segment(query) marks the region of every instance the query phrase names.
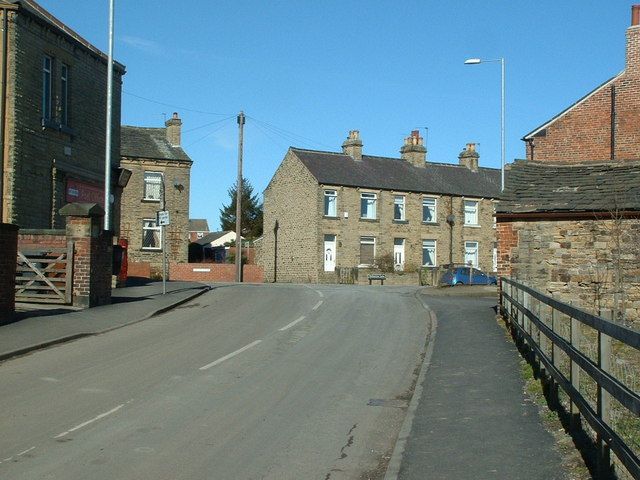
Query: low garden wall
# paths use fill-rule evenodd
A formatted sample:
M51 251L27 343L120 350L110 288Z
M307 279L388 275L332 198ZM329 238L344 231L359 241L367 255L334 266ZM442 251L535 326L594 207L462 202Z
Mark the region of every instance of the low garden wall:
M171 280L192 281L209 283L216 282L235 282L236 268L234 264L196 263L169 263L169 277ZM262 267L255 265L243 265L243 282L250 283L262 283L264 280L264 273Z

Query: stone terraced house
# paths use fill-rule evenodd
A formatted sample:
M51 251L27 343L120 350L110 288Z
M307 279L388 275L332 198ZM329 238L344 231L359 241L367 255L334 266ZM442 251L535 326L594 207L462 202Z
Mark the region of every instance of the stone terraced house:
M23 229L49 229L64 228L64 220L59 214L59 209L67 203L86 202L104 203L104 177L107 65L107 56L32 0L0 0L1 39L4 46L0 50L0 143L0 178L2 221L16 224ZM117 157L120 139L121 80L126 67L116 62L114 66L112 153L114 159L113 188L117 215L118 191Z
M495 250L494 205L500 191L500 170L479 167L475 144L469 144L459 157L459 165L426 162L426 149L418 132L414 131L406 140L399 159L362 155L362 143L358 131L351 131L340 152L328 152L290 148L264 193L264 228L259 263L264 267L265 281L292 282L338 282L340 268L371 268L385 259L391 260L398 271L416 271L420 266L435 267L452 263L471 264L485 271L494 271Z
M189 230L189 203L191 159L181 147L181 121L176 112L172 117L165 122L165 128L153 128L129 126L122 126L122 138L120 156L121 166L132 172L129 182L122 194L121 237L128 240L128 258L130 262L149 262L152 274L160 272L162 264L162 243L161 228L157 222L157 212L165 208L170 214L170 224L166 229L166 250L168 262L188 262Z

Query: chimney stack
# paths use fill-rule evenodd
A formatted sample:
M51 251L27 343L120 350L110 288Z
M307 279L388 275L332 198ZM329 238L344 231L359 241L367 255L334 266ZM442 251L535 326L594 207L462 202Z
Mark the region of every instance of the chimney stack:
M173 146L181 146L181 130L182 120L178 117L178 113L174 112L171 118L165 122L166 130L166 137L168 142Z
M410 136L406 138L400 151L402 159L408 161L414 166L424 168L426 163L426 156L427 150L423 143L423 139L418 130L413 130Z
M467 147L459 154L459 164L465 166L473 172L477 172L479 167L479 155L476 149L476 143L467 143Z
M626 66L625 73L634 76L640 76L640 5L638 4L632 5L631 26L627 29L626 38L627 36L626 55Z
M342 144L343 153L351 157L357 161L362 161L362 148L363 144L358 130L350 130L348 137Z

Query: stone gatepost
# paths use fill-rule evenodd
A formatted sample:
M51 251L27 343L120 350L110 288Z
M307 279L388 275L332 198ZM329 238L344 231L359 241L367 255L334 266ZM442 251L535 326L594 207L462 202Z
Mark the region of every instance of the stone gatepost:
M3 321L8 319L15 309L15 282L17 259L18 229L18 225L0 223L0 325Z
M88 308L111 303L112 265L112 232L102 230L102 220L105 213L101 206L95 203L72 203L66 205L60 210L60 214L66 218L66 230L67 242L73 242L73 284L72 291L73 305L84 308Z

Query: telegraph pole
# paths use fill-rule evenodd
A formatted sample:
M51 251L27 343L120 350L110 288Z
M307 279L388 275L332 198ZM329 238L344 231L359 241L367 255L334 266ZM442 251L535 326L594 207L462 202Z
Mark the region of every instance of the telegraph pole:
M241 224L242 216L241 212L242 184L242 171L243 149L243 127L245 123L245 114L241 111L237 117L237 121L239 128L238 161L237 185L236 192L236 274L236 282L242 282L242 237Z

